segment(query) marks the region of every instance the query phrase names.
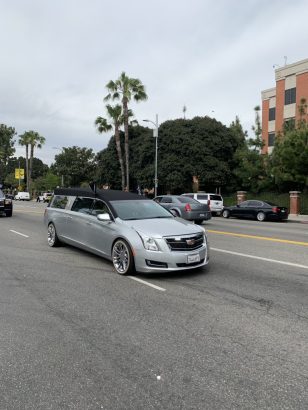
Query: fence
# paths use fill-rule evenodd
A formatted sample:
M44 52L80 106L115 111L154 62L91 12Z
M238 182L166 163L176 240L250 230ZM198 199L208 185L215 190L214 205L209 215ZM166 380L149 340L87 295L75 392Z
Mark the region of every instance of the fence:
M289 193L280 193L282 194L271 192L267 192L255 194L247 192L247 199L253 199L267 201L271 202L280 206L284 206L285 207L290 208L290 197ZM300 213L304 215L308 215L308 194L300 193ZM235 192L233 196L227 196L223 195L224 203L225 206L229 206L237 204L237 197Z

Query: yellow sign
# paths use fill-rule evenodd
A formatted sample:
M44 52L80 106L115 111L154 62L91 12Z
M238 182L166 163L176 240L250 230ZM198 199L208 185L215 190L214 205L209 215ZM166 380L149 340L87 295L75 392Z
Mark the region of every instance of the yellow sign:
M24 169L18 168L19 169L15 169L15 179L24 179Z

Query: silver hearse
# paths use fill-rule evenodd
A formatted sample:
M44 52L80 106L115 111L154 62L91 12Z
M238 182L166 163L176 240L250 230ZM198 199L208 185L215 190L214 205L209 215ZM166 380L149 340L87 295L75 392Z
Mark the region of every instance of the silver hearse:
M116 271L120 274L130 274L134 272L167 272L201 267L209 263L209 251L206 233L201 227L175 216L154 201L142 196L131 193L113 190L97 190L93 191L89 188L56 188L54 194L44 214L44 219L48 232L48 243L50 247L58 246L63 242L91 252L111 260Z

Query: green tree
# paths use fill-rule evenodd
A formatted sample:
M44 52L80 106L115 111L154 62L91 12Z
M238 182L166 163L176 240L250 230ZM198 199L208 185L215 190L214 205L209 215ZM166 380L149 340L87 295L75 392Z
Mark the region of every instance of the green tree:
M4 124L0 124L0 182L4 182L5 178L8 173L7 169L7 165L10 157L15 153L14 142L15 144L14 138L16 134L15 128L7 126Z
M29 180L31 185L32 180L33 164L34 153L34 149L35 147L39 149L41 149L43 144L45 143L46 139L37 132L31 131L28 132L29 136L30 154L29 174Z
M247 132L241 135L245 137L244 143L240 143L234 155L234 162L233 173L237 182L237 187L246 190L256 193L270 186L271 182L269 163L268 156L260 154L263 146L262 135L262 130L260 120L260 107L256 106L254 110L255 112L255 123L252 129L254 132L254 137L247 138ZM233 130L237 130L241 133L237 123L230 126Z
M27 191L29 192L29 152L30 140L30 136L28 132L25 132L25 133L19 136L19 142L18 140L19 145L23 146L25 147L26 155L26 161L25 166L26 164L26 181Z
M131 78L126 75L125 72L122 72L119 78L115 81L109 81L106 86L108 93L104 100L109 101L110 99L115 100L121 100L123 109L124 121L125 147L126 176L126 187L129 191L130 174L129 173L129 112L128 105L131 100L140 101L147 100L147 95L144 86L139 79L135 78Z
M201 189L211 190L221 186L228 186L232 173L233 156L239 144L239 140L230 129L214 119L207 117L196 117L191 120L180 119L166 122L160 125L158 143L158 165L159 193L170 191L177 194L192 189L193 176L199 176ZM154 178L155 140L152 129L140 126L129 127L130 141L131 175L131 185L135 190L138 185L149 189L153 188ZM108 147L97 155L97 161L101 170L100 179L102 183L108 182L114 188L120 185L120 172L114 165L117 161L114 140L109 142Z
M108 104L106 108L109 118L112 122L112 126L105 117L99 117L95 120L95 124L97 128L100 133L107 132L114 128L114 136L116 147L117 154L121 172L121 182L122 190L126 189L125 188L125 172L123 159L122 152L120 137L120 126L124 123L124 118L122 114L122 109L121 105L112 106Z
M55 163L51 165L50 169L52 173L64 176L64 181L66 186L80 186L84 182L90 182L94 179L96 165L94 160L95 156L92 149L87 148L83 147L74 146L72 147L62 148L62 152L55 156Z
M285 190L308 190L308 177L307 173L308 167L308 126L303 122L299 128L285 132L283 136L275 141L275 144L271 158L272 168L272 173L274 177L276 185Z
M45 138L38 133L34 131L26 131L25 133L21 135L19 139L19 143L21 146L25 146L26 152L26 169L27 187L27 191L31 192L30 191L30 188L32 180L33 159L34 157L34 148L41 148L42 146L45 142ZM29 147L30 149L30 159L29 156Z
M36 191L38 192L49 191L53 191L56 187L60 185L60 180L59 176L56 175L51 172L47 172L44 176L41 176L36 179L33 184Z

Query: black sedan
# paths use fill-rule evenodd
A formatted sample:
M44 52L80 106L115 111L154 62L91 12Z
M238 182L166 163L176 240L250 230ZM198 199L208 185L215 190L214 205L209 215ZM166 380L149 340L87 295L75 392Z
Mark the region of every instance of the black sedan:
M279 206L270 202L261 201L257 200L247 200L237 205L228 207L224 207L222 214L224 218L234 217L241 218L250 218L256 219L261 222L265 220L276 220L280 221L288 219L288 208Z
M162 206L170 211L176 216L182 217L182 218L190 221L194 221L195 223L200 224L205 220L211 219L211 212L208 204L202 204L196 200L189 197L184 196L170 195L157 196L154 200Z
M4 214L9 217L13 216L12 215L13 207L12 200L6 197L2 190L0 188L0 214Z

